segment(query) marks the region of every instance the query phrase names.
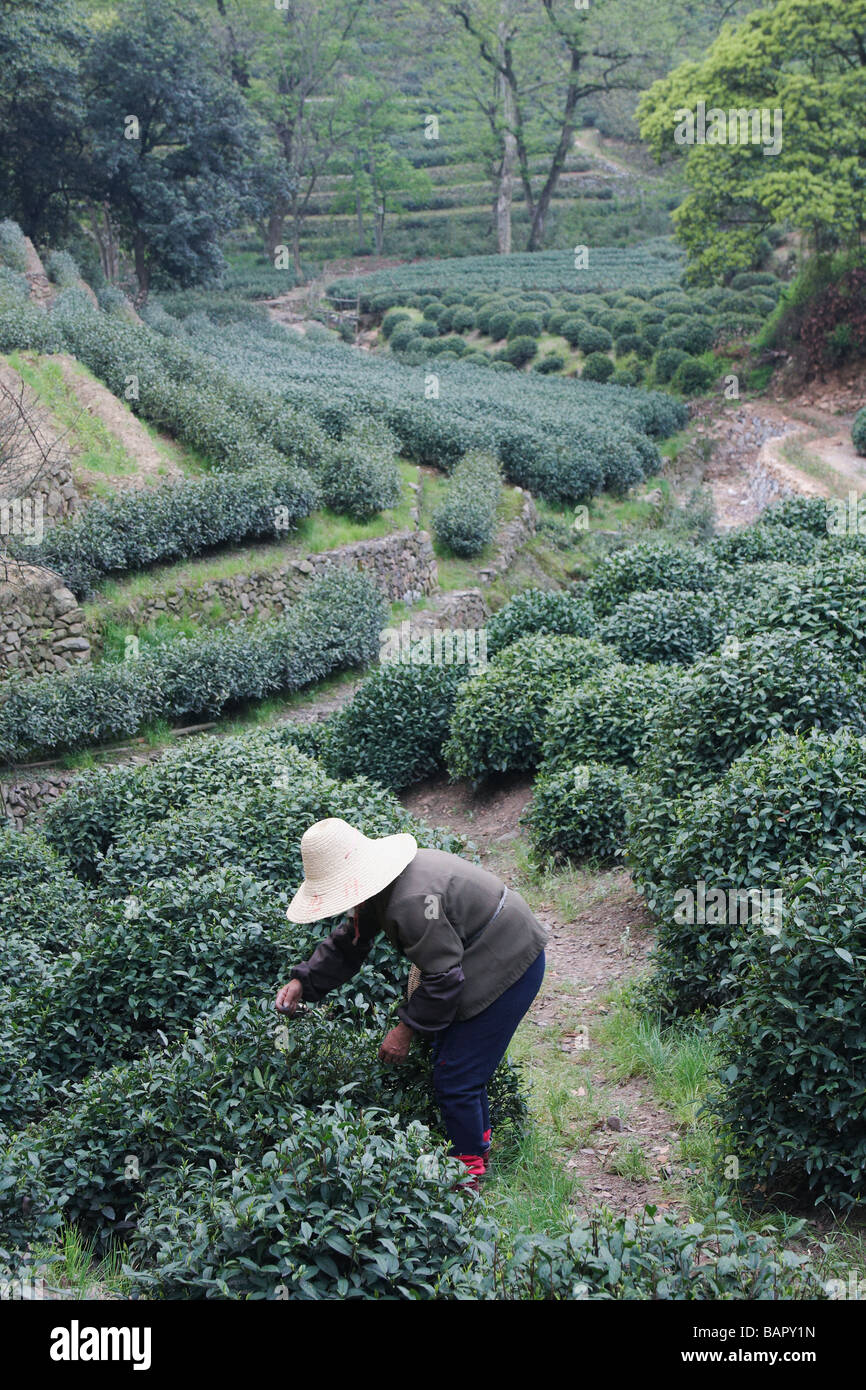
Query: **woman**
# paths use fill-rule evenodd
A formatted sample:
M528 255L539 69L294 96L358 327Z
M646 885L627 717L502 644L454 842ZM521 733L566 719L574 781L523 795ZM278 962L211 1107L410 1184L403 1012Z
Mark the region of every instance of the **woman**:
M293 1014L301 1000L315 1002L358 972L379 932L412 963L408 1002L397 1010L401 1021L385 1036L379 1054L385 1062L404 1063L415 1035L433 1039L433 1084L454 1156L462 1160L475 1183L485 1173L491 1137L486 1087L542 983L546 934L521 896L509 889L492 873L453 854L418 847L413 835L403 833L372 840L340 818L318 821L302 836L301 849L305 878L286 912L289 920L303 924L346 913L349 917L318 947L306 963L295 966L275 999L278 1011Z

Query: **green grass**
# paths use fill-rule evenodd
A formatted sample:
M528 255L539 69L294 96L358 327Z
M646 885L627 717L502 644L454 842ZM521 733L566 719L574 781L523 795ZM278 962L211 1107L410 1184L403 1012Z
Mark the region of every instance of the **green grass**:
M75 454L77 468L101 473L109 477L133 476L137 470L136 463L105 425L82 407L64 378L60 364L50 358L16 352L9 357L9 363L31 389L62 432L66 444Z
M65 379L60 362L50 357L16 351L7 359L34 393L62 434L66 445L73 454L76 472L96 473L107 479L135 476L139 471L138 464L106 425L83 406ZM197 475L206 469L206 461L193 451L161 435L150 426L139 421L165 462L164 476L176 468L189 475ZM75 377L100 385L98 379L81 363L75 360L71 369ZM87 481L87 490L93 495L106 495L111 488L98 477ZM149 484L156 485L160 480L158 475L145 478ZM123 401L117 400L120 406L132 413Z
M604 1048L615 1079L643 1076L650 1080L659 1099L670 1108L679 1127L689 1129L704 1123L699 1113L711 1084L720 1056L719 1042L698 1022L677 1028L665 1028L620 998L599 1027L599 1042Z
M50 1287L64 1289L70 1297L84 1298L93 1297L96 1290L100 1297L124 1298L128 1296L130 1281L122 1273L124 1251L115 1248L101 1257L97 1256L95 1238L87 1242L76 1225L64 1224L55 1234L52 1240L39 1241L28 1249L28 1267L32 1267L36 1278L41 1276ZM25 1278L27 1274L22 1270L18 1277Z

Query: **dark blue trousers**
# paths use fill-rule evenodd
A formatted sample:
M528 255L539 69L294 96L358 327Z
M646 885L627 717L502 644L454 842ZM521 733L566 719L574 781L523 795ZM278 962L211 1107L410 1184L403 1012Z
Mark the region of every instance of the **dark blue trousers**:
M545 955L543 951L520 978L478 1015L466 1020L453 1022L433 1043L433 1074L434 1088L454 1155L480 1155L486 1148L481 1136L490 1126L486 1085L504 1056L513 1035L540 988L545 970Z

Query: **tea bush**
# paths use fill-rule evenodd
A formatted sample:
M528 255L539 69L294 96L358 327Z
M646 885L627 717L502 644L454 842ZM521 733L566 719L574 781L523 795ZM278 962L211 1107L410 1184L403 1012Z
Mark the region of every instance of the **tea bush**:
M186 1168L152 1193L137 1226L134 1248L154 1271L139 1278L140 1287L168 1298L211 1297L246 1299L415 1299L447 1296L454 1275L463 1286L462 1269L470 1255L470 1243L464 1220L471 1206L471 1195L451 1188L459 1178L458 1167L435 1148L428 1130L416 1122L404 1128L397 1117L368 1108L360 1112L342 1102L311 1110L293 1109L285 1116L291 1131L253 1164L246 1162L224 1176Z
M571 860L578 861L589 858L605 863L615 860L623 845L625 826L625 792L630 780L629 774L611 765L582 763L549 773L542 767L534 783L531 803L525 818L533 851L537 859Z
M790 875L782 886L782 917L771 935L751 938L732 956L740 989L717 1023L724 1050L721 1092L715 1097L714 1109L740 1160L739 1179L746 1190L759 1197L774 1189L783 1173L785 1192L848 1211L862 1204L866 1166L866 1134L861 1123L864 1066L866 1062L866 1015L863 1002L862 963L866 949L866 858L862 853L836 856Z
M581 379L601 383L608 381L615 369L614 364L603 352L592 352L586 357L581 374Z
M501 360L505 361L517 368L523 367L536 356L538 349L538 341L535 337L524 336L510 337L506 346L500 353Z
M442 748L448 734L459 683L472 673L473 667L462 663L417 665L389 660L364 680L350 702L325 721L319 756L328 772L337 779L362 775L397 791L441 770L443 765Z
M45 262L45 269L49 279L60 288L68 288L80 284L81 276L79 268L71 254L65 251L51 251Z
M479 782L492 773L532 768L540 759L545 713L556 694L567 686L580 681L617 660L615 651L593 639L532 634L517 641L496 656L487 670L468 681L459 692L452 717L451 734L444 750L447 767L452 777L467 777Z
M713 541L711 549L721 563L732 568L760 562L780 562L797 565L808 564L814 557L816 538L814 533L809 529L795 527L789 524L757 524L734 531Z
M479 1271L478 1283L485 1296L497 1299L543 1301L586 1299L591 1301L628 1300L724 1300L827 1299L823 1284L808 1266L807 1256L778 1246L773 1237L745 1230L725 1210L721 1199L707 1220L682 1224L648 1206L638 1219L602 1211L590 1220L572 1219L567 1233L554 1237L531 1234L517 1235L509 1259L493 1258L500 1234L493 1229L480 1242L474 1265Z
M767 508L761 513L761 525L784 526L799 531L809 531L817 538L826 537L828 530L828 522L833 513L825 498L815 497L795 496L786 499Z
M634 591L673 590L704 592L714 589L718 583L719 569L716 559L709 551L683 545L673 545L663 542L645 541L608 555L597 566L586 585L586 594L598 615L605 616L611 613L622 600Z
M658 924L659 953L653 991L667 1011L680 1012L717 1005L740 990L744 975L735 958L757 927L744 923L740 902L733 900L735 920L710 905L705 912L710 921L684 921L677 908L685 889L696 893L699 883L724 894L762 890L766 896L782 890L781 877L799 863L814 863L866 850L866 740L850 729L833 733L779 734L735 760L718 782L675 805L673 824L658 823L658 792L649 780L637 790L629 805L628 855L635 877Z
M494 537L497 513L502 490L502 477L499 464L494 457L481 451L474 451L467 454L456 467L444 501L435 511L432 522L434 533L439 543L460 557L473 557L479 555Z
M345 513L359 520L366 520L380 512L398 505L402 490L400 474L395 459L399 444L391 431L369 417L352 422L318 465L316 472L325 504L338 513Z
M857 453L862 456L866 456L866 406L859 411L855 417L852 429L852 442Z
M614 764L633 769L639 765L653 724L655 706L668 697L675 700L681 673L679 666L625 665L616 663L560 694L552 703L545 722L542 746L542 771L548 773L586 762Z
M866 655L866 555L855 553L824 554L812 565L775 571L772 586L764 585L740 613L735 626L738 633L748 635L764 629L784 631L793 628L831 648L840 660L860 664ZM838 545L839 541L834 537L827 545Z
M701 394L708 391L716 378L717 374L713 367L700 360L686 357L675 370L671 382L673 387L687 395Z
M530 634L545 634L584 637L592 636L594 620L591 608L577 590L566 591L534 589L530 588L513 595L486 624L488 654L492 656L519 639Z
M862 682L834 653L797 629L761 633L702 659L686 670L671 696L658 707L641 772L657 788L659 796L678 796L690 789L705 785L752 745L765 742L780 731L797 732L818 726L830 732L849 724L858 731L866 730L866 712Z
M194 556L222 543L238 544L293 528L316 507L320 496L310 474L287 465L190 479L144 491L127 492L92 500L81 516L61 523L46 532L40 546L14 546L15 553L30 563L42 563L59 572L65 584L82 598L90 597L102 576L143 568L154 563Z
M602 641L616 648L624 662L673 662L689 665L719 644L729 622L714 594L698 593L676 590L634 591L623 600L598 625L598 635Z
M363 778L343 783L329 777L315 761L288 747L275 767L271 780L217 799L197 797L142 829L128 824L115 833L111 847L97 866L99 882L104 891L118 897L143 888L151 879L169 879L185 865L194 862L200 872L216 872L222 866L244 868L258 878L280 884L303 879L299 843L304 830L318 820L339 815L374 837L415 828L412 820L383 788ZM453 849L463 844L458 838L420 826L416 838L437 848Z
M384 611L382 597L372 582L358 572L340 571L315 581L284 619L203 633L194 639L178 638L151 649L151 653L135 660L78 669L68 674L9 680L0 700L0 757L5 761L19 760L36 752L82 747L119 737L130 736L156 717L173 719L201 713L217 713L234 701L257 699L276 692L299 689L345 667L365 663L377 652Z
M320 725L283 725L228 738L204 736L163 752L159 759L139 765L120 765L81 772L58 799L47 808L41 827L47 842L62 855L79 878L95 879L97 862L118 835L144 829L165 815L166 805L176 811L196 800L214 801L259 787L268 787L293 771L295 750L311 754L319 737ZM304 761L297 766L309 777L310 767Z
M410 313L405 310L394 309L387 312L384 316L381 327L384 338L390 338L395 328L402 323L409 323L413 321Z
M7 218L0 221L0 265L18 273L22 273L26 271L28 263L27 250L25 237L18 224Z

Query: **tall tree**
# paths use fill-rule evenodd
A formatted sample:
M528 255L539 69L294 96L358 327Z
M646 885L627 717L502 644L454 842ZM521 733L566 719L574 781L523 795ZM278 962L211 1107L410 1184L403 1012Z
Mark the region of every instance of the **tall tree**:
M517 169L531 223L526 249L535 250L542 246L550 207L574 141L580 103L596 93L637 86L637 70L643 55L647 25L629 24L639 6L619 0L594 0L585 7L575 5L574 0L441 0L468 39L467 63L481 63L488 74L491 94L490 118L501 147L497 173L497 229L500 251L510 247L510 183ZM544 164L538 176L533 165L540 156Z
M88 35L75 0L59 0L49 5L43 0L0 0L0 214L17 220L27 235L39 241L59 236L66 230L72 202L71 188L79 178L83 143L83 111L79 82L79 66Z
M357 79L351 85L351 134L348 141L350 164L347 186L335 196L331 205L334 212L353 210L356 216L359 248L366 249L366 225L368 216L372 219L374 251L380 257L384 251L385 220L388 215L404 211L407 200L428 198L432 191L431 180L424 170L416 169L408 159L394 148L393 139L416 125L418 116L378 81Z
M689 252L692 276L706 280L752 265L758 238L772 224L787 221L802 233L812 253L863 244L866 214L866 0L779 0L770 8L754 12L738 25L726 27L701 62L685 63L650 89L639 105L640 131L660 159L668 153L685 159L690 192L674 216L677 233ZM760 113L756 127L751 111Z
M264 214L264 232L268 253L272 258L284 238L288 219L295 272L300 277L300 236L315 189L337 151L345 147L352 133L353 108L349 78L360 69L359 37L371 0L287 0L277 8L261 9L253 19L256 37L249 96L268 133L269 149L264 185L268 204Z
M95 32L82 72L89 140L88 193L100 202L114 228L133 251L139 303L147 297L155 266L186 285L214 278L224 266L217 238L236 223L249 202L251 174L257 149L257 133L239 93L213 69L206 38L194 13L162 0L145 0L139 5L120 9L109 23Z

